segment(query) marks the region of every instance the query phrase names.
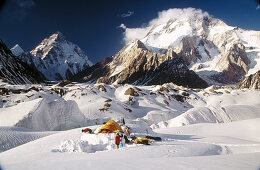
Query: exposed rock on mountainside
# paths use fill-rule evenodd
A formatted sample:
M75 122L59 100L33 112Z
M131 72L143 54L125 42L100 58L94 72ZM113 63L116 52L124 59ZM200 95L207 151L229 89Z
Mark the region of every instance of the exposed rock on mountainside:
M229 49L225 56L222 57L217 64L218 66L222 72L216 76L216 79L221 82L226 83L235 82L239 80L244 76L242 75L246 75L248 71L248 66L250 62L245 51L245 49L244 45L240 44L234 44L234 46Z
M44 74L48 80L59 80L68 79L77 73L87 68L92 65L92 63L81 49L76 45L66 40L64 36L59 32L57 32L49 37L44 39L38 46L29 53L17 53L20 55L17 55L21 60L34 67ZM17 51L14 46L13 51Z
M80 72L72 77L71 80L73 81L88 82L86 81L92 82L96 82L99 77L104 76L109 72L109 65L108 65L112 60L114 58L110 57L108 57L99 62L94 65L93 66L86 69L81 72Z
M20 60L12 54L12 53L2 41L0 39L0 78L4 79L8 82L12 84L19 84L32 83L36 83L42 81L43 81L44 77L37 72L37 71L30 67L25 63Z
M97 79L98 83L108 83L110 84L115 82L120 84L124 84L126 83L144 85L161 84L169 82L173 82L180 85L191 87L207 87L207 83L204 81L192 71L190 71L182 59L174 52L170 51L166 54L155 53L148 50L141 41L137 40L129 43L113 57L111 62L104 61L96 65L100 70L100 66L105 69L101 75L93 76L93 74L86 76L84 76L84 80L88 81L92 81ZM97 70L97 68L93 68L93 70ZM97 76L99 76L98 80Z
M248 76L243 80L239 82L236 88L241 89L246 88L251 89L255 89L260 90L260 70L254 74L252 74L249 76Z

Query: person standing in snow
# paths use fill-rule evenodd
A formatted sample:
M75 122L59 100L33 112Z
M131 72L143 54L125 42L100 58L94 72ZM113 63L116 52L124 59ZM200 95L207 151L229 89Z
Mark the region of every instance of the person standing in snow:
M129 127L126 127L125 131L127 136L131 136L130 135L131 132Z
M121 117L120 122L121 127L122 126L125 125L125 121L123 117Z
M125 143L125 141L124 134L123 134L119 137L121 137L121 140L119 145L120 149L122 147L124 147Z
M120 137L119 133L117 133L115 139L116 148L118 149L119 147L119 145L121 141L121 135Z

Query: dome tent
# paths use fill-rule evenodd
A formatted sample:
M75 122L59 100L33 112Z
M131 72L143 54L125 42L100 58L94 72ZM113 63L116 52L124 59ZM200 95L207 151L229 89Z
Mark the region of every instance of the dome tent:
M98 133L108 133L117 132L115 131L123 132L123 131L119 124L117 123L113 120L110 120L99 129Z

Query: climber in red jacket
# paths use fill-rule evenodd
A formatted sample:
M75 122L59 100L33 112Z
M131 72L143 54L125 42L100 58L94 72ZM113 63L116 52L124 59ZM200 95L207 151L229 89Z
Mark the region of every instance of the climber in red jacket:
M119 145L121 141L121 135L120 137L119 133L117 133L115 139L116 148L118 149L119 147Z

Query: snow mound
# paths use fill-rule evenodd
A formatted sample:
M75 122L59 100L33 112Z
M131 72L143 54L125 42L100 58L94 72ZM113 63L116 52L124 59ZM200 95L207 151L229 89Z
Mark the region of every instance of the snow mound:
M176 117L166 122L160 122L158 126L161 127L165 126L170 127L184 126L185 125L201 123L224 123L247 119L258 118L260 117L260 107L247 105L230 105L232 106L228 106L219 108L211 108L205 107L195 108L188 111L179 116Z
M34 107L34 106L38 104L42 99L36 99L34 100L22 103L20 103L16 105L11 107L1 108L0 111L0 126L13 126L29 113ZM12 102L11 104L13 104Z
M15 126L28 128L41 131L50 130L65 130L73 128L81 127L88 124L88 121L79 109L78 106L75 101L69 100L67 101L61 98L54 100L50 100L44 99L35 106L33 110L15 125Z
M115 136L115 134L85 134L81 137L80 141L74 140L66 140L61 142L61 144L53 149L51 150L54 152L80 152L93 153L99 151L111 150L111 149L115 148L114 140Z

